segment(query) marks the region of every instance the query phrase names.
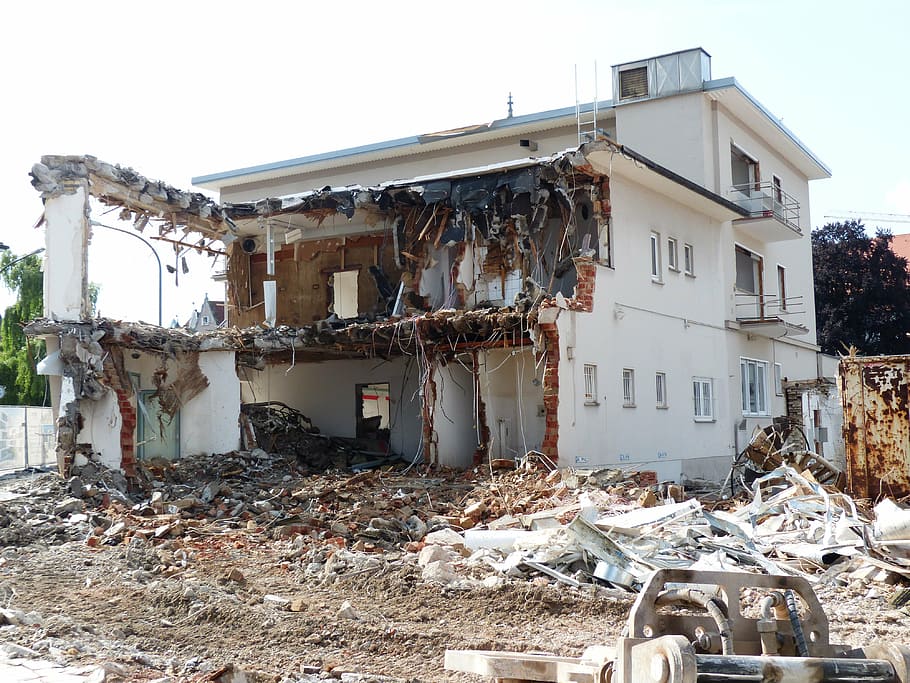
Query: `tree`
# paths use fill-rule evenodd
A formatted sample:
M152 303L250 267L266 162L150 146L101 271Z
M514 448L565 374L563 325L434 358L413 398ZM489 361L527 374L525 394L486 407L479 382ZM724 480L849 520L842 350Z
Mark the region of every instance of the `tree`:
M21 325L43 314L43 276L38 255L30 255L19 259L6 251L0 259L0 272L7 287L18 294L16 303L7 308L0 324L0 386L4 386L5 392L0 399L0 405L46 405L46 377L36 374L36 359L44 356L44 342L39 340L27 341Z
M907 260L894 253L891 248L891 232L879 230L874 237L868 236L861 221L852 221L830 223L812 232L812 238L818 342L825 353L842 353L852 344L864 355L910 353L910 284Z

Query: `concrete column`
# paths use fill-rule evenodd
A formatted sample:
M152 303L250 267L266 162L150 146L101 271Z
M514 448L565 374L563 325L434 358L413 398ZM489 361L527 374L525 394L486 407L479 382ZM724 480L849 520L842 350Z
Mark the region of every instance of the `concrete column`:
M66 181L64 192L48 197L45 204L44 316L61 321L89 320L90 310L87 282L87 250L90 234L88 214L89 210L87 180Z

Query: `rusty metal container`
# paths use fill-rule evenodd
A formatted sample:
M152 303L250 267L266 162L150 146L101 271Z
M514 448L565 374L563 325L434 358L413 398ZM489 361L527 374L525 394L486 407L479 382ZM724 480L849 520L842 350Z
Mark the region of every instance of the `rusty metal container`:
M891 356L863 357L851 356L842 358L839 368L843 409L846 458L847 489L853 496L878 499L886 496L896 498L910 495L910 415L908 403L908 384L910 380L910 356Z

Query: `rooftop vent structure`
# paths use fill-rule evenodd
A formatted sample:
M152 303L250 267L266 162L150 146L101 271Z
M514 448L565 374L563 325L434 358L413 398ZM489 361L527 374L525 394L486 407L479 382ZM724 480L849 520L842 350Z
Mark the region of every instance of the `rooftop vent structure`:
M711 79L710 55L701 48L696 48L612 66L612 73L614 100L616 104L668 96L680 93L701 90L704 82Z

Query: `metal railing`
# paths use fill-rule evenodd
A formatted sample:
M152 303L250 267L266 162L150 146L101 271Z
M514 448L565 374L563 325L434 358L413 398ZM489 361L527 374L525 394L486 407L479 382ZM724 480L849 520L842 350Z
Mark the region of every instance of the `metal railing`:
M740 321L755 321L760 322L784 319L789 316L806 314L803 296L796 296L781 298L777 295L765 295L736 292L735 297L736 319Z
M737 184L731 187L731 201L748 211L750 218L763 217L773 217L779 220L795 231L800 233L799 222L800 204L796 199L771 182Z

